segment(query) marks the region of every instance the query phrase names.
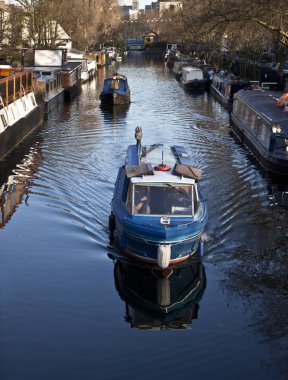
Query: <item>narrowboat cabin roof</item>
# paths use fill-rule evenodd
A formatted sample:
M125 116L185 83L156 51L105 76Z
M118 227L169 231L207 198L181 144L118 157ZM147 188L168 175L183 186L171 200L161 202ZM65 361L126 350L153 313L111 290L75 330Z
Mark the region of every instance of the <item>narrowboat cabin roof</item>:
M72 71L76 69L80 66L81 66L81 62L80 61L76 61L74 62L65 62L63 66L62 67L62 71Z
M201 68L199 68L192 66L185 66L181 68L182 76L185 80L204 80L203 71Z
M123 91L127 91L128 89L128 83L127 78L123 75L117 74L113 74L113 76L105 79L104 78L103 91L108 91L112 89L117 90Z
M140 158L139 156L138 145L130 145L127 150L126 163L126 171L132 183L157 183L194 184L196 179L199 178L199 169L193 168L192 170L192 163L184 147L176 146L165 146L162 144L155 144L148 146L142 147ZM166 170L156 170L154 169L160 166L161 169L162 162L165 167L166 165ZM187 167L190 172L181 172L180 166L185 168ZM141 168L137 173L137 168L134 176L131 170L138 167Z
M240 90L235 96L242 99L248 106L256 111L269 122L274 124L278 124L282 127L286 127L288 133L288 113L284 112L283 108L277 107L276 103L279 98L284 94L280 92L257 90Z

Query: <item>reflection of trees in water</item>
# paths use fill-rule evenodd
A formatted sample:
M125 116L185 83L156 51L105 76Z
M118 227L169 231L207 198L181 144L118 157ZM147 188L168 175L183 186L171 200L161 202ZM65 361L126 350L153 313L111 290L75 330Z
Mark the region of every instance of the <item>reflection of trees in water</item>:
M273 247L262 251L245 250L240 249L230 255L235 260L224 267L224 271L227 276L226 280L222 282L222 287L234 297L241 299L251 315L251 325L263 338L263 342L269 344L273 351L270 362L266 362L265 366L272 368L274 372L277 367L277 372L287 378L288 368L288 279L287 275L288 269L287 251L288 245L288 225L283 230L282 238L277 241Z

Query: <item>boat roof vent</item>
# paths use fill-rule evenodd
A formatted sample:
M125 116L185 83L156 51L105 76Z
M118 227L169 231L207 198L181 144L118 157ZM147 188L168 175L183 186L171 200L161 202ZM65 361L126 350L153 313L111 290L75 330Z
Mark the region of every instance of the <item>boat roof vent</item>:
M202 170L188 165L181 164L177 164L174 166L173 173L173 174L197 180L200 180L202 177Z
M152 163L145 163L135 166L126 166L125 171L126 169L126 174L128 178L136 177L146 175L152 175L154 174L152 165L150 164Z

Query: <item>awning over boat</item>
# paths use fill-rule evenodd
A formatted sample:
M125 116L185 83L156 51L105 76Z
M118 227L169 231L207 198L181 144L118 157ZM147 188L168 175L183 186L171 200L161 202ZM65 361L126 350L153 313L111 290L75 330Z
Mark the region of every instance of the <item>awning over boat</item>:
M174 174L188 178L199 180L202 178L202 173L201 169L196 168L188 165L178 164L177 164L174 166L173 173Z

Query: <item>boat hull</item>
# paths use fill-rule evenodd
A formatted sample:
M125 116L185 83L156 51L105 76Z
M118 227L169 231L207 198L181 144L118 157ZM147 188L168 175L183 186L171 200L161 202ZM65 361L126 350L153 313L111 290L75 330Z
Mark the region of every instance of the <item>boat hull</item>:
M227 108L232 109L233 98L224 96L211 82L210 86L210 90L213 95L223 106Z
M197 218L191 217L170 217L170 225L162 225L160 216L134 216L129 213L122 199L123 192L127 185L127 179L124 172L124 168L121 168L118 175L116 190L115 196L112 201L112 211L109 226L110 232L113 232L113 239L120 252L128 256L163 267L189 259L198 249L202 234L208 219L208 215L205 203L200 201L199 210L197 214ZM162 249L168 249L169 253L161 252ZM160 257L164 253L164 260Z
M177 263L185 261L192 257L196 252L198 250L201 237L203 231L199 232L199 234L183 241L180 240L172 243L168 243L162 244L154 240L147 240L127 234L124 230L120 232L116 232L116 241L120 252L126 256L148 263L159 266L158 251L159 245L169 245L171 248L171 255L169 261L169 265L177 264Z
M114 93L101 93L100 96L101 104L104 105L120 105L129 104L130 102L130 95L113 92Z
M37 102L37 106L28 114L17 121L13 124L7 127L0 135L0 159L4 158L7 154L11 151L30 133L36 128L42 124L44 116L44 102L42 96L34 95Z
M189 82L181 81L183 88L188 91L195 92L201 92L205 90L205 81L193 81Z
M45 99L45 104L44 109L45 117L61 103L64 101L64 92L62 88L61 91L47 99Z

